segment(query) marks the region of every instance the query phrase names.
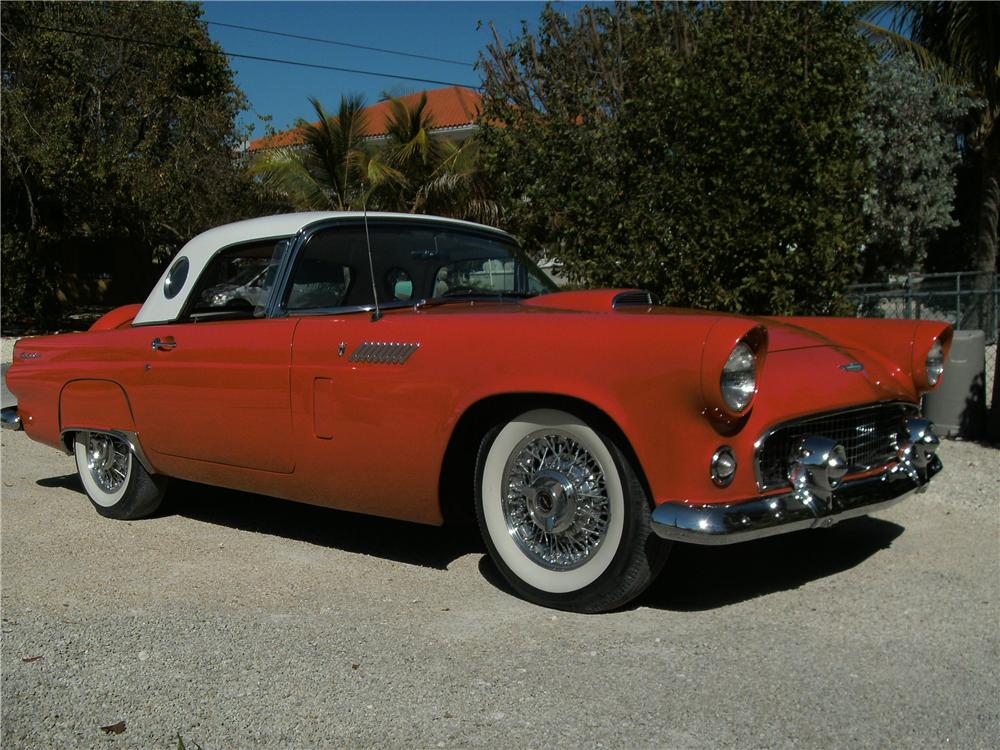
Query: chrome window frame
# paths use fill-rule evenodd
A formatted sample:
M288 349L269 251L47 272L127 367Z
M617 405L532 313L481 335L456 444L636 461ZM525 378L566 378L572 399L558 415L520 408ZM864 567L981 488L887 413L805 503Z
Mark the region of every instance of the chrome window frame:
M290 312L284 307L292 272L299 256L310 239L321 231L342 227L366 225L363 217L352 217L324 219L303 227L291 241L291 246L283 258L264 317L274 318L339 314L371 313L375 311L375 304L309 308ZM437 227L451 230L459 234L476 235L507 242L519 251L524 252L514 236L502 230L480 225L466 226L436 217L419 217L407 218L373 217L367 221L368 227L397 225L419 227ZM414 298L409 300L379 303L379 310L388 310L419 307L429 302L428 298ZM280 288L280 294L274 292Z

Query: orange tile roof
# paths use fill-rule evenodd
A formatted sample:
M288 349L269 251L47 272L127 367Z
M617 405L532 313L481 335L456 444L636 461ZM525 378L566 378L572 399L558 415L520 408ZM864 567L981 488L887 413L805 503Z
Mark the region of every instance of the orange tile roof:
M400 97L401 101L408 106L413 106L418 102L422 93L427 95L426 111L431 115L434 130L469 125L474 122L480 110L481 95L477 91L462 87L454 86L417 92ZM390 100L385 100L365 108L367 120L364 136L374 137L386 134L387 130L386 122L390 114ZM302 131L298 128L292 129L254 140L249 145L248 150L253 151L294 145L303 142Z

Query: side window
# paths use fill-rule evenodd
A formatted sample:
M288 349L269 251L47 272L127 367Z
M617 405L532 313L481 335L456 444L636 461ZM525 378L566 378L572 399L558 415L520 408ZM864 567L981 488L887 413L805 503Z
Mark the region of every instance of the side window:
M456 296L485 296L503 294L527 295L547 292L553 286L512 243L482 234L430 223L372 222L369 227L372 257L370 261L364 225L341 225L322 230L313 235L298 254L282 304L289 313L336 308L359 308L373 305L373 286L382 305L406 305L425 298Z
M293 270L285 303L286 308L289 312L344 306L349 293L353 290L362 262L367 263L367 256L362 254L363 247L359 247L359 241L364 239L351 229L343 229L322 232L311 238L306 246L300 253Z
M286 240L277 241L268 240L233 247L220 251L209 261L190 294L183 318L188 320L229 319L260 317L264 316L269 295L275 279L278 266L288 244Z

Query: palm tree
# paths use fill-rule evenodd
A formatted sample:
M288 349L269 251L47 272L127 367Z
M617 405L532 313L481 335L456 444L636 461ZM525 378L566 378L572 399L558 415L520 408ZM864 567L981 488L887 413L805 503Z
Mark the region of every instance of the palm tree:
M400 97L389 100L389 112L386 122L386 140L380 149L380 160L403 175L403 180L392 184L386 184L375 194L381 206L390 210L406 212L416 212L417 196L423 185L441 165L449 151L447 142L432 136L431 131L434 126L433 117L427 109L427 97L422 93L415 105L409 107Z
M478 142L473 135L461 143L446 142L444 148L445 152L437 167L422 184L416 194L413 206L413 212L438 214L496 226L500 219L500 209L491 186L480 166Z
M297 126L303 143L266 152L250 168L270 190L299 210L355 210L363 208L412 213L430 213L496 224L500 213L478 164L478 146L473 137L459 143L433 136L434 120L427 108L427 95L422 95L412 107L400 98L390 99L385 138L380 144L369 139L363 100L359 97L342 97L337 116L330 116L316 98L309 99L319 119L315 124L300 120Z
M302 144L272 150L266 153L253 164L250 171L262 179L264 185L285 198L298 210L349 210L362 208L376 189L388 184L402 183L404 179L398 171L380 161L365 137L367 121L362 97L342 97L337 116L329 115L317 98L309 98L319 120L313 124L300 119L297 128L302 137Z

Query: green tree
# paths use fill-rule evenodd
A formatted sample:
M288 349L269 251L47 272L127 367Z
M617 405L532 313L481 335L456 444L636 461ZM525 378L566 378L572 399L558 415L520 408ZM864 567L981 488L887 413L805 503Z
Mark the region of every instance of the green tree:
M150 282L150 259L169 254L198 231L260 211L253 184L244 173L238 152L244 136L234 123L245 103L220 48L211 41L199 19L202 10L197 3L38 3L5 2L2 6L2 122L3 322L49 319L59 311L57 289L67 283L65 271L112 271L121 296L139 297Z
M998 217L1000 213L1000 133L996 126L1000 110L1000 4L994 2L940 1L930 2L882 2L873 4L869 17L876 20L888 12L893 20L888 27L879 26L872 19L862 24L889 56L909 56L942 81L961 86L978 101L961 129L966 144L977 161L980 178L973 257L974 268L982 271L997 272Z
M869 73L870 88L860 125L862 146L873 180L865 196L865 211L868 222L867 238L862 255L865 281L885 281L887 274L924 271L928 245L944 231L957 225L952 216L955 196L956 173L962 159L957 136L958 123L973 103L956 86L934 79L907 58L896 58L873 63Z
M1000 132L996 126L1000 111L1000 4L993 2L944 1L936 0L932 2L903 2L877 3L872 13L892 12L894 21L890 30L868 22L865 27L875 38L882 41L890 54L911 56L940 79L962 84L980 102L965 123L963 135L979 174L972 261L974 269L984 272L977 280L977 287L983 292L990 288L989 274L1000 271L1000 259L997 252L1000 215ZM990 434L995 440L1000 438L1000 357L995 364L993 403L990 418ZM988 330L989 318L987 310L981 304L979 326Z
M374 150L365 137L367 120L363 98L342 96L337 116L330 115L317 98L309 98L319 120L314 123L299 119L297 129L302 139L302 143L268 151L259 156L250 171L261 178L265 187L277 193L293 207L299 210L360 210L370 199L373 190L387 182L399 183L403 179L400 173L374 158Z
M670 303L766 313L831 312L841 308L844 287L854 277L864 234L862 198L868 179L860 154L857 124L866 94L866 47L854 30L852 11L838 4L657 4L583 10L574 24L550 8L543 13L537 34L526 33L507 46L496 40L485 59L485 105L481 121L484 165L498 190L507 226L564 263L571 279L589 284L648 287Z
M433 135L434 122L424 95L411 107L399 98L390 100L385 139L376 142L366 137L368 123L363 98L342 96L337 116L330 115L316 98L310 100L319 120L313 124L302 119L296 124L302 143L267 151L254 164L251 171L262 179L263 185L284 198L291 206L303 210L379 210L412 213L429 213L488 222L496 219L496 209L478 168L478 151L473 138L460 143Z

